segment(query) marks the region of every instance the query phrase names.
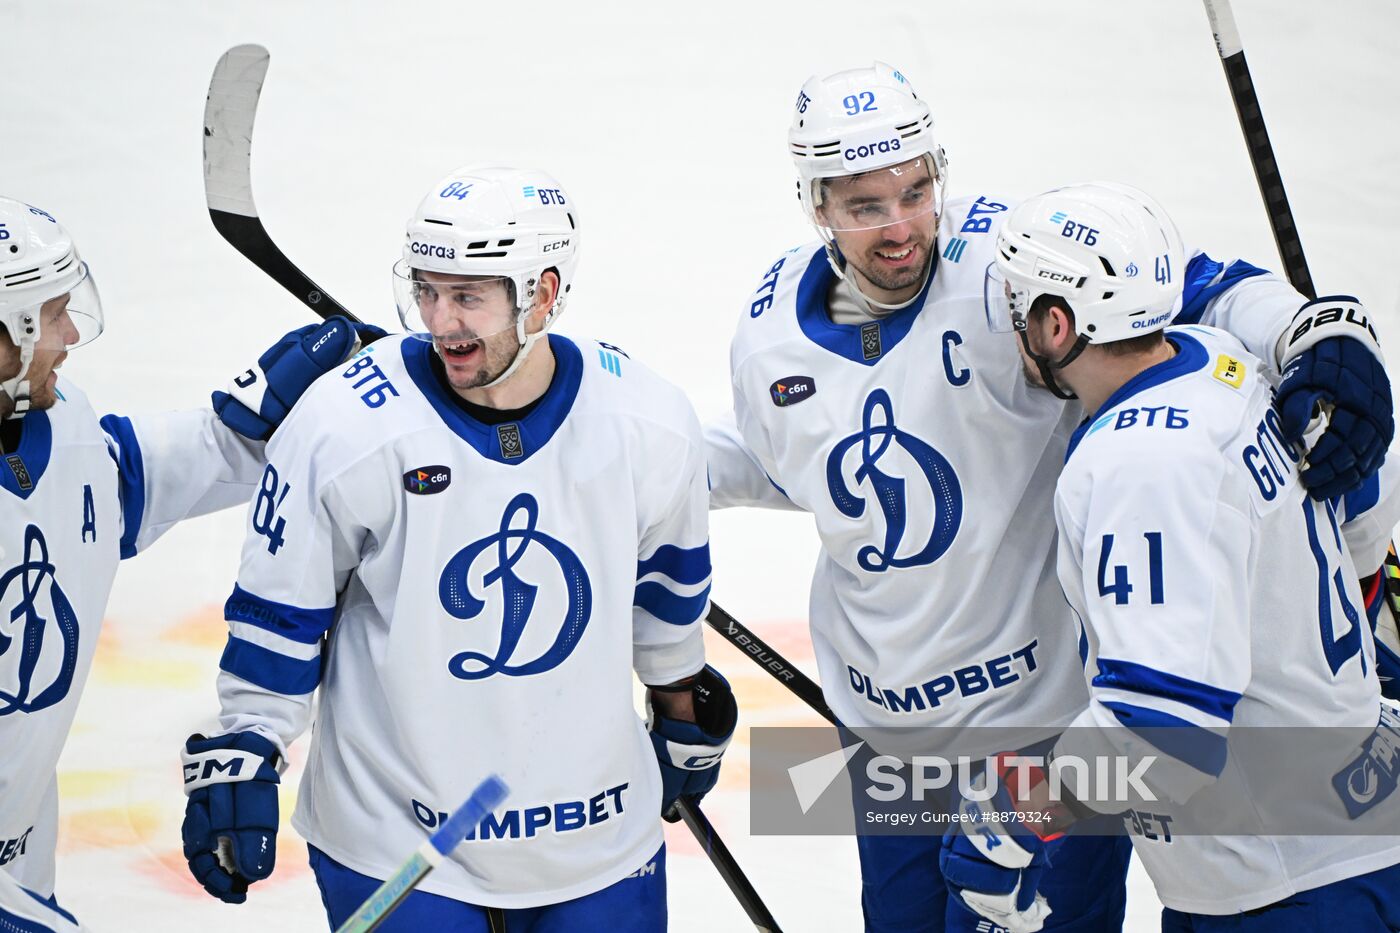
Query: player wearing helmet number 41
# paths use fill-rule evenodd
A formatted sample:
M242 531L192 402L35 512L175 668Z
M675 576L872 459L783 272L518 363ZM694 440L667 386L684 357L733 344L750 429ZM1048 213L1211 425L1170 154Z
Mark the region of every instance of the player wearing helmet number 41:
M826 700L846 727L938 727L930 741L973 757L1005 750L1005 734L984 740L981 727L1015 727L1022 748L1051 741L1087 703L1075 626L1055 573L1053 486L1083 408L1026 385L1015 345L987 331L983 307L984 274L1011 202L994 191L944 199L951 176L927 106L899 71L880 63L808 79L796 97L789 137L801 204L820 239L778 255L742 306L730 353L735 419L706 426L712 508L748 505L812 512L822 544L811 589L811 635ZM1278 381L1286 435L1300 436L1317 401L1332 406L1331 426L1312 450L1301 480L1325 497L1352 490L1373 474L1393 433L1389 385L1365 311L1335 302L1307 303L1284 282L1248 264L1175 251L1148 268L1103 270L1128 282L1160 277L1185 286L1182 304L1159 313L1227 328L1262 360L1267 378ZM950 865L936 836L861 835L862 903L867 930L976 930L999 915L968 906L986 867L970 852ZM1128 848L1122 840L1070 836L1036 864L1051 930L1113 930L1121 925ZM1057 236L1087 245L1103 231L1056 215ZM857 815L872 807L861 754L851 760ZM870 733L871 746L899 754L919 750Z
M1047 903L1035 893L1037 866L1051 839L1096 812L1121 814L1164 905L1163 930L1205 933L1317 930L1339 922L1352 931L1400 929L1400 808L1388 764L1400 722L1381 702L1374 648L1363 618L1356 568L1380 561L1400 512L1393 482L1358 522L1355 497L1318 501L1299 482L1300 452L1285 436L1260 362L1233 337L1212 327L1166 325L1182 288L1174 278L1124 274L1181 254L1175 228L1161 207L1139 190L1101 183L1068 186L1031 199L1013 211L999 232L996 259L987 272L986 307L994 331L1016 331L1029 384L1078 397L1089 415L1074 433L1055 495L1060 581L1083 629L1090 699L1046 756L1028 763L1029 781L1008 780L993 802L967 804L985 818L945 837L948 876L961 871L967 899L1008 929L1035 929ZM1107 759L1141 773L1143 796L1085 791L1059 764ZM1258 751L1259 736L1287 734L1288 775ZM1101 231L1094 246L1062 238L1056 215ZM1310 835L1251 835L1248 827L1261 815L1262 823ZM1054 815L1053 821L999 819L1012 809ZM1262 730L1226 746L1236 729L1291 726L1293 732ZM1196 794L1218 780L1235 798ZM1071 789L1056 801L1048 796L1052 785Z
M343 319L288 334L215 398L214 408L145 416L97 416L83 392L59 373L70 352L100 335L106 322L98 290L69 233L50 212L0 196L0 484L0 749L0 930L72 930L78 922L60 907L54 891L58 802L56 769L92 660L117 563L140 552L180 519L247 502L263 465L263 442L314 376L341 362L356 344L356 334Z
M395 296L407 334L383 340L314 385L269 446L269 462L250 520L238 582L225 607L231 633L220 666L221 734L186 743L184 848L192 871L212 895L235 903L274 868L278 781L291 743L309 726L318 689L318 712L293 823L304 838L332 928L340 926L486 773L500 773L513 793L401 904L380 930L487 930L487 908L502 909L508 929L658 931L667 925L661 818L681 796L697 801L712 786L738 714L728 684L705 661L699 621L708 607L710 569L703 443L698 422L683 395L614 346L547 333L571 293L579 246L578 208L558 183L539 171L466 167L435 184L409 222L403 257L393 269ZM632 672L650 688L650 728L633 712Z

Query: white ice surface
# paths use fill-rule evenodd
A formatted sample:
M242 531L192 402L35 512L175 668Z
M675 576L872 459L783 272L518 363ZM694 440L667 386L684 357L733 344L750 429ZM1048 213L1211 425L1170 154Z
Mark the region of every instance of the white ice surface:
M785 150L786 118L801 81L812 72L880 58L899 66L931 104L952 165L952 193L1023 197L1065 182L1109 177L1153 191L1191 239L1214 252L1277 262L1203 9L1193 0L881 4L717 2L678 7L659 3L235 2L0 0L0 191L50 209L75 233L103 291L109 331L65 367L101 408L124 411L196 405L283 330L308 320L305 310L222 242L207 221L200 173L200 121L212 63L229 45L258 41L273 52L254 145L254 194L273 237L319 283L367 320L394 326L389 274L409 211L431 183L454 166L478 161L537 164L560 177L580 206L584 258L562 329L616 342L689 390L703 418L727 406L727 344L739 308L778 252L807 239ZM177 744L214 711L212 673L221 638L216 610L234 576L242 516L226 514L181 527L119 574L100 657L64 761L67 807L58 896L98 930L307 930L322 924L319 898L288 831L278 874L239 909L209 901L182 875ZM1400 8L1373 0L1240 0L1236 14L1315 280L1323 290L1357 294L1380 318L1392 360L1397 348L1400 72L1393 63ZM851 840L748 837L742 753L706 806L786 930L857 930L859 883ZM734 613L798 652L815 537L802 516L724 513L714 518L715 597ZM744 918L697 850L674 832L670 873L673 930L743 930ZM812 721L771 691L756 670L739 678L755 723ZM1135 874L1129 930L1156 929L1156 903L1142 874ZM724 647L713 655L734 673L747 663Z

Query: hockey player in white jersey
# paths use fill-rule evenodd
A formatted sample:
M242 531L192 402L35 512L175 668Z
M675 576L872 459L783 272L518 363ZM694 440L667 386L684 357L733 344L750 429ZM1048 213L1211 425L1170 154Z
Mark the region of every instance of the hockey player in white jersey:
M58 804L56 769L93 658L103 614L119 560L133 556L183 518L247 502L263 464L262 442L313 376L338 363L349 353L355 336L344 319L287 335L236 381L231 393L216 394L215 408L134 417L97 416L82 391L57 373L71 350L99 336L105 322L95 282L66 230L46 210L0 197L0 570L0 806L0 930L72 930L78 922L59 907L55 895L55 850Z
M1119 185L1083 184L1058 189L1024 202L1006 219L987 278L986 306L995 330L1018 335L1028 383L1075 394L1089 414L1073 434L1055 496L1059 579L1080 623L1091 697L1050 753L1049 776L1058 779L1064 761L1121 760L1130 767L1152 758L1143 783L1153 803L1101 794L1042 810L1049 784L1038 768L1024 787L1027 799L1002 798L1058 817L1056 823L994 821L948 836L946 873L988 893L981 902L1009 930L1036 930L1045 905L1033 889L1046 837L1071 827L1077 814L1121 813L1164 905L1164 931L1392 930L1400 928L1400 840L1393 754L1400 719L1382 709L1371 642L1350 551L1377 557L1400 513L1393 488L1379 498L1370 540L1343 540L1341 526L1354 502L1313 499L1300 484L1301 449L1286 439L1263 364L1223 330L1198 326L1166 327L1181 291L1181 242L1168 215L1144 193ZM1244 760L1231 765L1233 804L1189 824L1201 789L1224 778L1227 761L1252 754L1238 728L1312 727L1287 734L1289 776ZM1302 826L1298 813L1330 813L1338 835L1236 836L1280 783L1299 786L1281 816ZM1318 299L1360 325L1366 315L1352 298ZM1342 737L1332 756L1311 750L1328 729ZM1062 234L1069 222L1098 232L1092 243Z
M274 866L278 776L290 745L309 726L318 687L319 707L293 824L307 840L331 927L338 927L485 774L500 773L512 794L392 915L382 930L487 930L488 909L502 910L508 930L659 931L666 925L661 814L680 796L697 799L711 787L737 715L727 683L705 663L699 620L707 609L710 572L704 451L698 422L683 394L613 346L548 334L571 288L580 239L576 204L543 172L490 167L460 169L435 184L410 220L394 289L407 334L378 341L343 370L315 384L269 446L269 463L254 505L237 585L225 608L231 630L218 681L224 733L186 746L185 852L195 875L214 896L236 902ZM633 709L633 671L650 688L651 734Z
M960 749L971 756L995 751L976 735L980 727L1022 726L1027 743L1048 739L1065 727L1086 701L1074 630L1055 575L1051 497L1068 441L1082 410L1024 384L1015 347L987 332L983 315L983 274L1010 202L996 193L943 200L949 171L927 107L900 72L880 63L807 80L795 101L789 140L799 179L798 197L821 240L779 255L743 308L730 352L736 421L706 427L713 507L749 505L811 511L822 543L812 586L809 618L825 700L847 727L931 726L945 742L963 729ZM1389 384L1363 338L1337 323L1324 325L1333 340L1292 352L1274 350L1304 299L1284 283L1245 263L1221 264L1199 253L1175 273L1191 283L1185 319L1223 324L1278 370L1340 344L1349 345L1339 368L1302 367L1280 390L1283 400L1315 393L1342 412L1305 480L1350 486L1375 469L1392 431ZM938 872L939 838L859 835L865 924L869 931L975 929L983 920L948 898ZM1128 847L1119 840L1070 839L1041 886L1056 911L1049 924L1054 929L1115 930L1121 925ZM1337 384L1352 367L1365 368L1366 392Z

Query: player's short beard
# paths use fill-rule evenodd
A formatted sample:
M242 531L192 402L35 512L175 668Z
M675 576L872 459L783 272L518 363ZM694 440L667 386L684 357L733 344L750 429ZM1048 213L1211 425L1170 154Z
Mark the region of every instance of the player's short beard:
M854 260L848 257L848 262L856 268L866 280L876 287L885 291L896 292L914 285L922 281L928 270L933 255L925 248L925 260L920 264L904 270L891 270L887 273L879 269L875 261L868 263ZM875 248L885 248L887 244L882 243ZM923 249L926 245L919 241L918 246Z
M479 338L483 352L482 364L464 381L453 381L449 369L449 380L455 390L465 390L483 387L495 380L510 366L521 346L514 328L483 338Z

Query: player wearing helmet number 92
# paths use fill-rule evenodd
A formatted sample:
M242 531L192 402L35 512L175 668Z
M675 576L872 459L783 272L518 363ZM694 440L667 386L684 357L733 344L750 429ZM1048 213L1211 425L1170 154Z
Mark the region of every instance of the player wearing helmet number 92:
M867 931L986 930L989 923L1029 930L1106 931L1121 928L1129 843L1108 836L1074 835L1057 840L1009 876L975 851L944 851L936 822L928 835L882 835L870 812L890 806L888 788L867 774L875 754L916 755L928 744L971 757L1046 748L1088 702L1074 619L1056 578L1053 493L1071 435L1085 414L1080 405L1027 384L1016 342L988 329L984 298L999 232L1014 202L998 191L957 192L928 107L904 74L883 63L811 77L794 99L789 137L801 204L819 239L775 256L741 303L730 356L735 415L706 426L712 509L745 505L812 512L822 545L812 583L810 627L825 699L845 727L868 741L850 760ZM1281 279L1243 261L1216 261L1176 244L1148 268L1087 268L1080 274L1123 282L1164 281L1182 291L1182 301L1157 311L1180 323L1208 323L1230 331L1258 357L1279 389L1286 430L1300 435L1316 401L1332 407L1331 425L1311 453L1303 480L1328 497L1370 483L1393 433L1389 388L1370 321L1359 305L1333 300L1309 304ZM1068 216L1045 217L1059 238L1092 248L1102 231ZM954 808L957 795L945 790L943 799L905 806Z
M704 454L700 425L683 394L612 345L549 333L571 292L579 247L578 207L560 184L540 171L475 166L454 172L434 185L408 222L402 259L393 266L394 295L407 333L379 341L312 388L270 444L264 500L253 504L238 581L225 607L230 633L218 680L222 711L220 734L187 742L185 850L192 871L212 896L237 903L275 867L279 780L290 744L310 725L316 692L320 701L293 823L306 840L331 927L339 927L485 774L498 772L513 791L379 927L382 931L487 930L489 909L502 910L507 929L598 929L658 933L667 925L662 819L682 797L697 801L713 786L738 714L728 683L705 662L700 623L708 604L710 570ZM633 672L649 688L650 723L633 712Z
M102 334L106 318L95 281L66 228L47 210L0 196L0 513L0 749L0 930L76 930L78 922L59 906L54 873L59 794L55 769L91 665L117 563L140 552L178 520L247 502L264 467L263 444L314 377L339 364L357 346L357 334L344 319L307 327L284 336L215 397L214 407L149 415L98 417L83 391L59 373L72 352Z

